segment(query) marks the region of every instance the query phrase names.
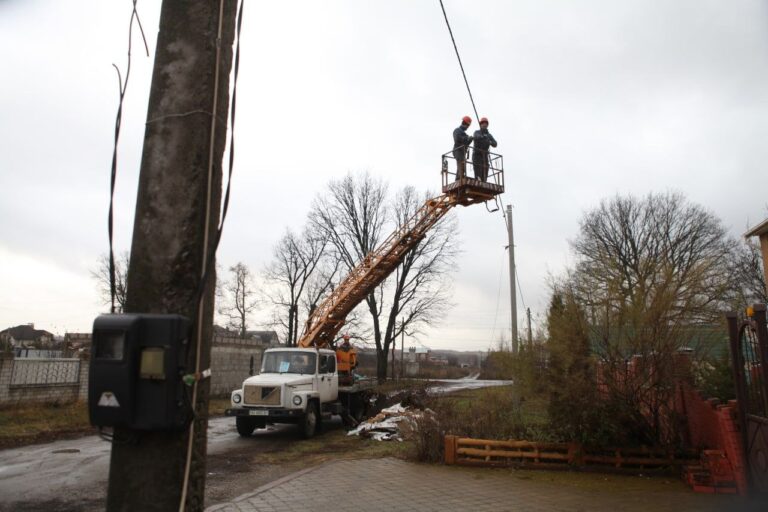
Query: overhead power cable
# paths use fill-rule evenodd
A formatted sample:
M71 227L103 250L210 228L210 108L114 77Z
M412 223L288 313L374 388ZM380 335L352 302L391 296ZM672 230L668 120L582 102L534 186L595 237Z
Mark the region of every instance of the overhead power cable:
M495 333L497 323L499 308L502 283L504 260L505 253L502 253L499 269L499 275L497 291L496 305L494 315L493 327L491 331L491 342L493 342L493 337Z
M457 46L442 0L439 0L440 4L444 17L453 45L463 77L472 105L475 115L478 120L480 119L467 78L460 56Z
M524 298L522 288L517 270L517 266L515 266L515 275L518 286L517 287L524 309L528 309L527 308Z

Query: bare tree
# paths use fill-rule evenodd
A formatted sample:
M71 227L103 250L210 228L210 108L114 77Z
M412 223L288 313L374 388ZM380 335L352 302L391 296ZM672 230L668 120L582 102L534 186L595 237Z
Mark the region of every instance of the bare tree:
M435 226L427 237L416 245L406 256L394 273L366 297L365 305L370 315L372 334L377 353L377 375L380 380L386 379L388 355L394 340L404 331L411 336L440 316L448 302L449 281L446 276L454 263L457 252L455 237L457 231L455 217L448 216ZM401 225L415 213L427 196L420 197L412 187L404 188L391 202L387 201L387 185L364 172L355 176L350 174L340 181L334 181L329 184L327 194L316 198L311 217L313 227L326 234L339 261L348 272L381 242L384 233Z
M299 324L299 305L306 292L319 296L329 291L335 272L331 267L326 268L320 265L328 239L321 233L317 234L305 229L300 238L288 229L273 250L273 260L264 271L265 280L273 286L266 292L270 302L275 306L274 323L284 329L287 346L295 346L298 340ZM320 271L316 277L316 272L320 267Z
M757 302L762 303L768 302L768 294L766 290L765 275L763 271L763 262L759 243L753 239L749 239L738 245L734 253L731 271L735 281L734 286L736 293L734 308L740 308Z
M579 262L566 279L566 287L576 298L588 321L592 347L603 366L603 379L611 394L624 403L634 404L638 422L645 418L649 437L659 439L664 435L662 420L673 389L674 355L681 348L705 349L704 337L713 339L721 335L718 324L732 284L728 269L734 245L719 220L710 212L686 201L681 194L651 194L643 199L631 197L614 197L583 216L579 237L571 244Z
M384 336L385 349L404 332L409 336L413 336L421 332L424 327L431 325L444 314L450 304L451 273L455 268L458 251L457 240L458 227L455 215L449 215L433 226L428 235L407 253L402 263L398 266L389 283L385 282L384 288L389 290L388 311ZM430 194L419 195L414 188L409 186L402 189L394 199L392 208L394 220L397 227L404 226L430 196ZM383 371L386 376L386 356L382 369L381 358L378 362L379 377Z
M328 252L324 252L316 268L307 281L301 302L304 308L306 318L311 315L322 299L334 289L334 283L338 281L338 276L341 264L341 261Z
M250 269L242 261L229 268L230 278L222 283L219 295L222 299L222 303L218 309L219 314L227 319L228 327L236 330L241 337L245 338L247 334L249 317L257 308L256 289Z
M115 305L116 313L122 313L125 307L127 291L127 276L130 256L128 251L123 251L115 261ZM90 271L91 276L96 283L103 304L111 306L110 262L108 254L102 254L98 260L96 268Z

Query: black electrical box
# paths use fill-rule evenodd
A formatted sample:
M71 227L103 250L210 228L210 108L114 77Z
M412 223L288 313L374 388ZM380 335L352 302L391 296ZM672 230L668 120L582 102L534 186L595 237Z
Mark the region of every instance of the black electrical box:
M139 430L175 430L187 427L192 416L190 401L191 390L183 383L182 378L187 371L186 365L191 323L185 317L178 315L144 314L100 315L94 322L89 379L88 397L90 421L95 426L121 427Z

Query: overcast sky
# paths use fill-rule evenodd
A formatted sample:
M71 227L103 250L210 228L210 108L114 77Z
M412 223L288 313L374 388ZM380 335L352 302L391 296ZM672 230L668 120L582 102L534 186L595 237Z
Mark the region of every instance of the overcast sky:
M766 216L768 199L768 1L474 1L444 0L481 116L487 116L505 162L507 190L503 200L514 205L516 256L523 300L537 316L546 310L548 275L560 273L571 260L568 242L577 235L581 215L607 196L676 190L717 214L736 237ZM471 109L438 1L318 1L262 2L250 0L245 4L236 132L238 145L231 207L218 257L225 267L240 260L258 271L268 262L272 247L287 226L299 230L314 196L331 180L364 169L389 181L392 191L407 185L438 191L441 154L451 148L451 131ZM4 51L0 91L0 328L27 322L58 333L90 330L92 319L103 309L89 272L107 248L106 217L117 85L113 62L124 68L131 0L62 2L35 0L0 0L0 46ZM509 324L509 290L505 256L506 232L501 215L478 206L458 210L462 256L454 284L456 306L441 325L419 339L432 348L486 349ZM160 1L143 0L138 3L152 57L135 52L123 123L116 198L116 245L119 251L129 249Z

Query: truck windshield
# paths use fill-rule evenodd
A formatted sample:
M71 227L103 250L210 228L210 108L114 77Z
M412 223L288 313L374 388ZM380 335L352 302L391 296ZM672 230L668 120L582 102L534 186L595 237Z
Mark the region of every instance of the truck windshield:
M316 354L308 352L280 351L276 352L265 352L261 373L284 373L307 374L314 374L316 369L316 363L317 359Z

